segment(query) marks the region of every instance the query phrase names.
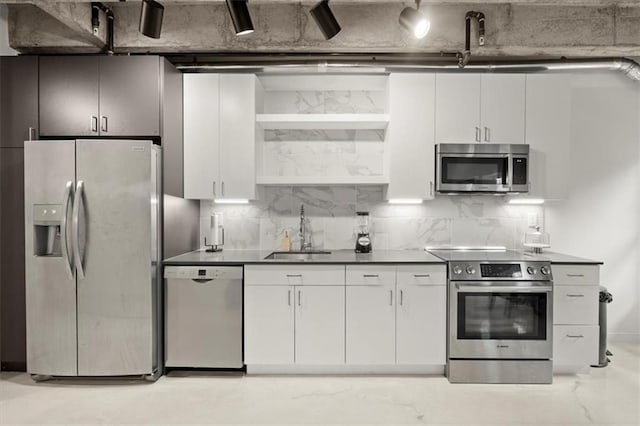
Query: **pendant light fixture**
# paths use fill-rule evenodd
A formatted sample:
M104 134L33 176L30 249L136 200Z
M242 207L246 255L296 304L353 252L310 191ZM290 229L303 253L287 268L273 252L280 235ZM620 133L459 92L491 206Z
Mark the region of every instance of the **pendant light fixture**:
M152 0L142 0L139 27L139 31L146 36L152 38L160 38L164 9L163 5L156 1Z
M329 6L329 0L321 0L310 9L310 13L327 41L340 32L341 28Z
M402 27L411 33L417 38L420 39L424 38L430 29L430 22L419 10L420 4L420 0L416 0L416 8L407 7L403 9L399 17L399 22Z
M248 7L248 0L226 0L226 4L235 30L236 35L243 35L252 33L254 29Z

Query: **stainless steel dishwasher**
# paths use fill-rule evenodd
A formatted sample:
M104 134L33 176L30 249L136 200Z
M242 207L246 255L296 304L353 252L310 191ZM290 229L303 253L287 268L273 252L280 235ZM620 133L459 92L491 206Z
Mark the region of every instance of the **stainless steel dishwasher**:
M243 367L242 328L243 314L242 295L243 267L209 267L187 266L167 266L164 275L166 282L166 342L165 351L167 367L220 368L239 368Z

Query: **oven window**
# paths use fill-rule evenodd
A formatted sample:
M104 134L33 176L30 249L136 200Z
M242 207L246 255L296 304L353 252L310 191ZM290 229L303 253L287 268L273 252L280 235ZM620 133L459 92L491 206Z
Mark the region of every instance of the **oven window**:
M507 163L507 158L483 158L461 157L442 157L441 161L442 169L441 183L450 184L477 184L506 185Z
M480 293L458 293L458 308L457 339L529 340L546 340L547 293Z

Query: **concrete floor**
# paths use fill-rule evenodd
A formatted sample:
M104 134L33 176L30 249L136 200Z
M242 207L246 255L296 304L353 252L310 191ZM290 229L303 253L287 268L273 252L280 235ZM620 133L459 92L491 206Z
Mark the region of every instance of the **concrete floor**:
M505 425L640 425L640 344L612 344L612 363L605 369L591 369L591 374L555 376L553 385L452 385L443 377L276 377L164 376L155 384L132 381L102 381L95 383L72 381L52 381L36 384L26 374L2 373L0 385L0 424L146 424L151 423L174 424L390 424Z

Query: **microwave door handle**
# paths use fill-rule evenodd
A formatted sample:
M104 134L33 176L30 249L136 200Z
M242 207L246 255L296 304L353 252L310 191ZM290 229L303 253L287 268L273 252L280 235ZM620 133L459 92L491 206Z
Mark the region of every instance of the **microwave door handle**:
M507 187L511 187L511 171L512 167L511 167L513 159L513 157L510 153L507 158L506 175L506 185Z

